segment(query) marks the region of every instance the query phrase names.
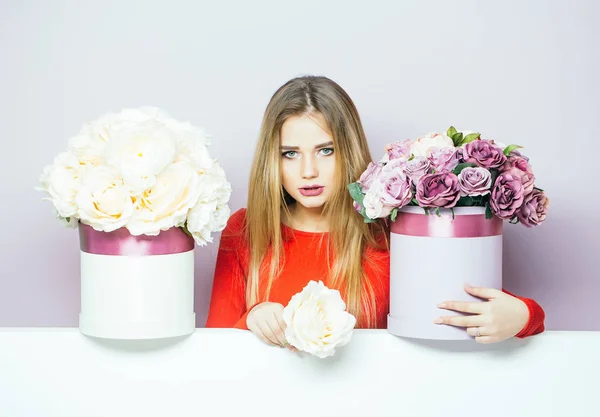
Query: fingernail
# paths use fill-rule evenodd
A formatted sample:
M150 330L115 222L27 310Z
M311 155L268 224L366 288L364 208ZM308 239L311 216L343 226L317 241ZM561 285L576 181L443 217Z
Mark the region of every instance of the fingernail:
M439 303L437 306L441 308L447 307L446 306L446 304L444 303Z
M442 319L440 318L438 318L434 320L433 323L436 324L440 324L442 323Z

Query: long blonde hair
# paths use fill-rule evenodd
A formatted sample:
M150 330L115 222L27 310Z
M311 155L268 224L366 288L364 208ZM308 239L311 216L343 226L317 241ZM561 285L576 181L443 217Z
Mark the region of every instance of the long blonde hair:
M305 76L292 79L279 88L272 97L265 111L251 171L246 216L246 237L248 241L249 259L246 287L246 303L248 308L260 301L268 300L272 285L284 266L283 250L284 240L281 231L281 222L289 213L288 206L290 199L282 187L281 174L280 130L288 117L314 113L321 114L325 119L334 143L337 187L324 207L323 214L329 220L329 240L328 249L331 255L329 286L338 289L344 294L348 309L363 327L375 327L375 299L373 289L363 273L363 256L367 245L378 247L378 234L384 230L379 223L366 224L361 216L354 209L347 187L352 182L356 181L372 160L359 115L353 102L346 92L334 81L322 76ZM259 278L266 275L267 280L266 291L262 300L259 292ZM269 265L264 265L268 254L270 258Z

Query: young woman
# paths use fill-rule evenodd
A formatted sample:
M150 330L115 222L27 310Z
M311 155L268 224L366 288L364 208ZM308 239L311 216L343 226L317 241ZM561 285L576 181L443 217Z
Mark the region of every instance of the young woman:
M325 77L307 76L290 80L276 91L266 109L252 166L247 207L233 214L222 234L215 273L207 327L233 327L250 330L268 344L286 346L282 313L289 300L311 280L322 280L328 287L339 289L350 311L357 319L357 328L386 328L389 308L389 264L388 233L384 222L366 224L354 208L346 186L358 178L372 159L358 113L351 99L339 85ZM512 337L530 336L544 331L544 310L534 301L494 289L465 287L466 292L485 300L481 302L461 302L445 301L439 308L471 313L467 316L441 316L435 323L464 327L480 343L496 342Z

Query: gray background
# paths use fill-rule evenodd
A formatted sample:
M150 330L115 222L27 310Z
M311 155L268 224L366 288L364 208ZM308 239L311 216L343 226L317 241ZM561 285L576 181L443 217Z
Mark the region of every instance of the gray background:
M383 144L455 125L458 129L477 130L506 143L520 143L532 161L538 183L552 198L548 222L536 229L508 225L505 229L505 289L534 298L546 309L548 329L600 329L599 216L598 153L599 80L600 5L593 1L385 1L184 1L30 1L4 0L0 2L0 141L2 150L0 224L3 239L0 257L0 326L77 326L79 307L79 260L77 232L63 228L54 220L49 203L41 201L42 194L33 189L42 170L80 128L84 121L124 107L147 105L159 106L175 117L203 127L215 137L210 152L220 159L233 186L232 210L245 206L249 168L264 107L275 89L291 77L307 73L327 75L341 84L353 98L361 114L374 157L381 157ZM197 250L196 283L197 326L204 326L217 248L216 244Z

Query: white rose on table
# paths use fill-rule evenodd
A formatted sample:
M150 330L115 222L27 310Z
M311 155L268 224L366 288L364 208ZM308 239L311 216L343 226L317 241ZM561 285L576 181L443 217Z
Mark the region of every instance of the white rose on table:
M62 152L55 157L53 164L45 167L39 179L40 185L37 189L45 192L50 196L44 200L49 200L53 203L57 217L66 219L74 216L77 212L77 204L76 199L81 181L82 168L76 156L69 152Z
M97 231L110 232L125 226L130 219L134 211L134 203L131 189L126 185L115 167L105 166L87 168L83 176L80 190L77 196L78 216L82 223L90 225Z
M107 145L106 156L106 163L117 167L125 182L137 192L141 192L155 185L157 176L174 161L176 154L176 141L172 138L178 134L170 130L166 125L155 120L148 120L137 123L124 123L111 132L111 138Z
M136 200L136 210L127 226L132 235L139 235L143 234L153 236L158 235L160 231L175 227L181 226L185 223L188 212L197 202L202 189L199 185L199 174L191 164L184 162L177 162L167 167L157 178L155 185L143 192Z
M346 306L340 295L339 291L327 288L322 282L310 281L301 292L293 296L288 304L284 309L283 318L286 324L285 336L287 341L298 349L324 359L335 354L335 349L343 346L350 342L356 320L354 316L346 311Z
M445 134L435 133L431 133L421 137L414 141L410 148L410 153L416 157L419 156L427 157L430 155L432 148L440 148L454 147L454 144L451 138Z

